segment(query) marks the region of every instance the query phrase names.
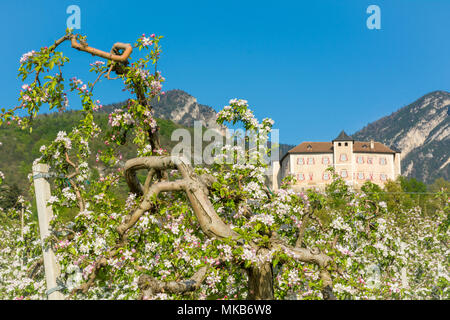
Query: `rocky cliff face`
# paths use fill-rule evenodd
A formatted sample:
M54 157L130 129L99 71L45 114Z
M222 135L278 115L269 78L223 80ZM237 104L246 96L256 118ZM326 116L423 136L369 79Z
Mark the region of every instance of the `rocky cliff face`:
M167 91L166 94L160 97L160 101L154 100L152 104L156 118L160 118L169 120L187 127L194 127L194 121L200 121L205 128L216 128L220 129L219 125L216 122L216 112L213 108L198 103L196 98L181 90L176 89ZM115 103L104 106L102 111L110 113L115 109L121 107L127 103L125 101L120 103Z
M424 96L411 104L400 109L389 116L380 119L368 125L353 135L356 140L368 140L373 139L381 142L390 147L394 147L402 151L402 175L415 178L430 183L440 176L450 180L450 93L443 91L435 91Z
M218 128L216 121L216 112L213 108L198 103L196 98L181 90L168 90L165 95L161 97L160 101L154 101L153 105L155 112L155 116L158 118L168 119L185 126L191 127L194 125L194 121L200 121L202 125L208 128Z

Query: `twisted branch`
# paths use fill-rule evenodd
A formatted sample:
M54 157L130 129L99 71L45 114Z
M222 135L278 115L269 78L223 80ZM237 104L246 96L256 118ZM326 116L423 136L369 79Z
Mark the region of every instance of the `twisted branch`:
M186 193L203 232L210 237L219 239L230 238L237 239L239 235L226 224L222 220L215 211L213 206L208 197L208 188L213 178L206 175L197 176L188 162L182 158L166 156L153 156L151 157L135 158L127 161L124 170L126 180L131 191L136 193L143 194L143 199L138 209L133 213L128 221L117 228L119 235L123 236L125 232L135 224L143 213L151 209L154 204L152 200L155 197L161 192L168 191L179 191L184 190ZM151 180L147 179L145 189L140 183L135 172L141 169L164 171L170 169L177 169L183 178L172 182L164 181L151 185ZM154 174L149 172L149 176Z
M137 222L144 212L151 209L153 205L153 201L161 191L177 191L184 190L186 193L203 232L211 238L217 238L221 239L230 237L237 240L239 237L237 233L231 230L229 226L222 221L215 211L208 197L208 186L212 181L210 175L197 176L190 165L185 159L176 157L160 156L162 157L155 156L131 159L127 161L125 165L125 176L130 190L143 193L143 199L138 209L132 214L130 219L118 227L117 230L121 236ZM271 241L271 247L285 252L299 262L313 263L319 266L321 270L320 275L323 282L323 296L327 299L335 299L331 289L332 285L332 281L327 268L333 260L330 257L321 252L298 247L290 247L276 237L273 237ZM171 182L165 181L156 183L151 185L153 174L152 170L166 170L168 169L177 169L181 173L182 179L176 180ZM145 169L149 171L144 188L140 183L136 175L136 170Z
M77 39L75 34L70 36L71 44L72 48L82 51L90 53L93 55L113 61L122 63L126 62L131 54L133 49L131 44L118 42L113 45L112 52L106 52L89 46L85 43L78 43ZM114 49L122 49L125 51L120 55L112 53ZM69 40L67 38L62 41Z
M300 262L311 263L316 264L320 269L320 277L322 281L323 285L322 289L322 293L325 300L335 300L336 298L332 291L332 280L328 268L329 266L333 265L333 260L327 255L321 252L317 248L316 250L312 250L304 248L294 247L289 246L279 240L276 238L271 240L272 247L286 253L289 256Z
M161 281L147 275L141 275L138 281L138 286L142 291L140 298L141 300L145 297L150 297L158 293L175 293L180 294L197 290L206 277L208 269L208 267L204 266L199 269L191 278L187 280L177 281L171 281L167 282Z

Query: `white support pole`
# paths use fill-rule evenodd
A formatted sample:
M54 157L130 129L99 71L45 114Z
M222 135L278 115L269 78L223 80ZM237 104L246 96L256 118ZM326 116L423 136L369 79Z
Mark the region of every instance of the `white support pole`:
M402 286L404 289L408 289L408 283L407 272L406 267L403 267L401 270L401 280Z
M48 165L44 164L37 164L33 166L33 173L37 208L41 241L44 243L44 239L50 234L49 227L49 222L53 215L51 206L47 204L51 194L50 191L50 185L45 176L48 172ZM62 293L55 289L58 285L56 281L60 271L53 252L50 248L43 245L43 256L46 280L48 296L48 300L63 300L64 298Z

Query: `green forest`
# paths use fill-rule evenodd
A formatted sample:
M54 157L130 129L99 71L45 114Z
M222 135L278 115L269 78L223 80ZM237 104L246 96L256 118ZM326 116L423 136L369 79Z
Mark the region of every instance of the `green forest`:
M31 174L33 161L40 156L39 148L43 145L48 145L56 138L58 131L64 131L69 132L82 117L81 111L66 111L66 112L42 114L33 120L33 131L23 130L16 125L9 125L5 124L0 127L0 141L2 144L0 147L0 170L5 176L5 180L1 187L0 194L0 207L6 208L10 208L14 206L17 200L17 195L22 195L29 199L30 196L28 190L29 186L28 175ZM160 129L160 137L162 145L166 146L170 150L177 142L170 139L173 131L184 127L169 120L161 119L156 119ZM108 127L108 114L103 112L99 112L95 114L95 120L102 130L103 134L107 133ZM128 144L119 147L125 160L136 156L136 147L132 144ZM96 163L94 151L90 159L90 165L98 171L103 169L101 164ZM101 138L102 134L93 141L92 150L98 150L102 143ZM194 129L187 128L189 131Z

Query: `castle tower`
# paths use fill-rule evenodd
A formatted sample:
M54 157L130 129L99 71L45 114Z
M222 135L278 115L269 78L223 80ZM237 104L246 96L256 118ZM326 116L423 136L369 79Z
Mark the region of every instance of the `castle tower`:
M334 168L337 174L339 174L344 180L349 182L354 186L354 156L353 151L354 139L346 134L344 130L332 141L333 144Z

